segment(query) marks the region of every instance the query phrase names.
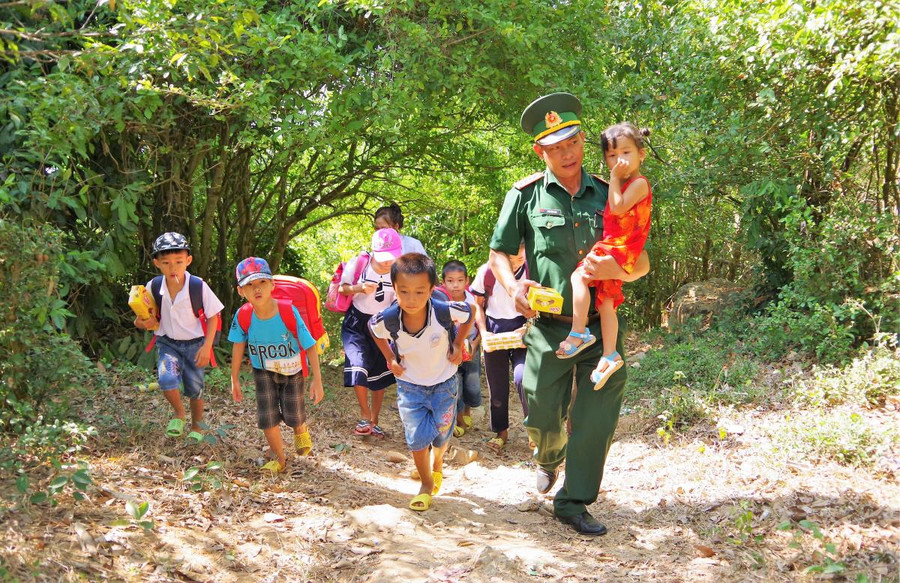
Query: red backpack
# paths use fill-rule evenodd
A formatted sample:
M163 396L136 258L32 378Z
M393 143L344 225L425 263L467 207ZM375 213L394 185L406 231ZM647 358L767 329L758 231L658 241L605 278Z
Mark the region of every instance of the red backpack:
M326 309L333 312L343 313L347 311L352 304L353 295L344 295L339 292L342 276L347 262L341 262L337 267L327 290L325 302ZM371 257L367 251L362 251L357 259L352 284L357 284L363 272L368 265Z
M300 345L297 329L297 324L292 308L296 307L311 336L319 343L327 336L321 319L319 295L315 287L305 279L284 275L273 276L274 286L272 297L277 300L280 317ZM245 335L249 330L252 319L252 305L246 302L239 308L237 316L238 323ZM308 376L308 369L305 353L301 345L301 360L303 376Z

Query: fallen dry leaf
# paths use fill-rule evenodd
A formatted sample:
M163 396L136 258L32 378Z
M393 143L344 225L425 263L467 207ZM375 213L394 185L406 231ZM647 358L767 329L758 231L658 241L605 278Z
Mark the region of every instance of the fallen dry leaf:
M694 546L697 552L698 556L702 557L707 558L711 557L715 555L715 551L711 548L707 546L698 544Z

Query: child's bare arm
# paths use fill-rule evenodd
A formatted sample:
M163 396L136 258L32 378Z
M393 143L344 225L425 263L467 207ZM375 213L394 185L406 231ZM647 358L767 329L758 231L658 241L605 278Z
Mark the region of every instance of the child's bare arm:
M153 316L143 319L136 317L134 321L135 326L140 329L147 330L152 329L157 322Z
M239 376L246 344L245 342L233 343L231 367L231 382L232 394L234 402L238 402L242 401L242 396L240 380Z
M646 180L634 180L623 193L622 190L622 179L616 175L617 166L611 171L611 176L608 200L611 212L616 215L622 215L629 211L633 206L645 198L649 193L649 187Z
M199 368L209 365L213 344L217 330L220 313L216 315L208 319L206 325L206 331L204 343L195 355L195 362Z
M387 362L388 367L395 376L400 376L405 372L405 368L396 360L396 356L388 341L375 335L372 329L372 320L370 320L368 325L370 334Z
M370 294L375 292L377 285L373 282L360 282L356 284L352 284L342 283L338 290L340 294L351 296L360 293Z
M324 397L324 391L319 358L317 346L312 346L306 353L308 359L311 376L309 395L314 404L318 404Z

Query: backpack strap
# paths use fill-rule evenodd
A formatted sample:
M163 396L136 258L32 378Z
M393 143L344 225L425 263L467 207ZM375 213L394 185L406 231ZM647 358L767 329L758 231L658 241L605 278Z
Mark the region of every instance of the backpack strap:
M400 309L398 303L392 303L389 307L382 311L382 320L392 339L392 347L398 364L401 359L397 345L400 328Z
M438 322L448 333L449 341L451 345L454 343L457 330L450 313L450 303L448 302L432 298L432 305Z
M369 265L371 257L370 253L367 251L362 251L359 255L356 263L353 281L354 285L358 283L367 266Z
M150 292L157 306L157 320L161 320L162 301L161 286L163 282L163 276L155 276L150 283ZM151 339L145 348L145 352L148 353L152 350L156 343L157 335L153 332Z
M301 359L302 374L304 377L308 376L308 369L306 352L300 343L299 336L299 324L297 319L294 314L294 307L290 300L277 299L279 314L285 325L294 336L300 351Z
M248 302L242 305L238 310L237 317L238 324L245 335L248 334L252 319L252 305Z
M484 289L484 306L486 311L489 299L492 293L493 288L496 283L496 277L493 272L489 265L485 272L483 281Z
M150 283L150 292L157 306L157 318L160 319L162 304L162 297L161 288L163 281L163 276L155 276Z
M207 330L207 319L203 307L203 280L197 276L191 275L188 281L188 289L192 310L196 318L200 321L202 330L205 338ZM217 324L217 330L213 345L218 343L221 327L221 317ZM217 366L213 347L210 350L210 363L213 368Z

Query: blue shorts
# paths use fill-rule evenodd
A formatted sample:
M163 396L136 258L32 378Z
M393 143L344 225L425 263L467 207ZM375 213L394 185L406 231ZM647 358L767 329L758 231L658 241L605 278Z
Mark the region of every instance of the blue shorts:
M159 351L157 364L158 368L158 380L161 390L165 391L178 389L183 385L183 394L192 399L202 398L202 394L204 386L204 369L199 367L195 363L196 354L203 345L205 338L201 337L190 340L174 340L164 336L157 336L157 343Z
M437 448L442 447L450 438L455 424L458 389L458 377L455 373L447 380L434 386L421 386L398 379L398 398L397 403L408 447L412 451L422 450L431 445Z

